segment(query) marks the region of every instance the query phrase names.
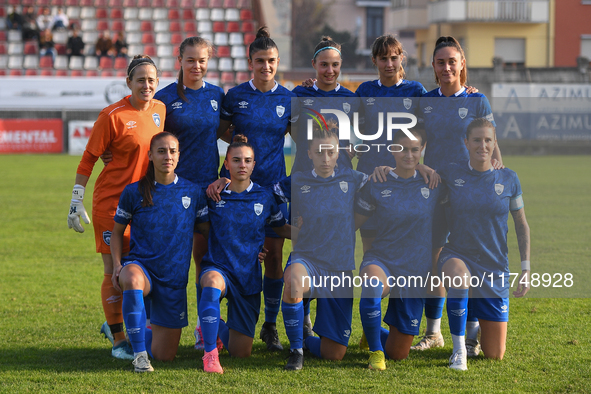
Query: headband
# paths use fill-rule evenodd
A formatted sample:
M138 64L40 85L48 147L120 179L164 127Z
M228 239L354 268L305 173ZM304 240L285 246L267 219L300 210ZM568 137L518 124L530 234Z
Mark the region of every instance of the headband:
M129 64L131 65L136 60L138 61L136 65L135 65L128 71L127 76L129 77L132 73L134 69L141 65L148 64L152 65L157 69L156 65L155 64L152 59L148 58L139 58L141 59L136 59Z
M341 55L341 51L338 49L334 47L330 46L326 46L326 47L321 48L317 51L315 53L313 57L314 60L318 54L319 53L322 51L329 49L332 49L336 51Z

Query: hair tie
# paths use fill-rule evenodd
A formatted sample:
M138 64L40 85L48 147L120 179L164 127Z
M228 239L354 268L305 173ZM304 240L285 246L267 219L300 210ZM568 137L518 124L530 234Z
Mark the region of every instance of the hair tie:
M330 46L326 46L326 47L321 48L317 51L315 53L313 57L314 60L318 54L319 53L322 51L329 49L332 49L336 51L341 55L341 51L338 49L334 47Z

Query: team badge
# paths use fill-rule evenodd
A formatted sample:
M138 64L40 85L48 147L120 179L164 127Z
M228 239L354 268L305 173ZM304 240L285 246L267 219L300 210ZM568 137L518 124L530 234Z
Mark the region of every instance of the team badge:
M504 185L502 184L495 184L494 186L495 188L495 192L498 194L496 195L501 195L504 190Z
M110 242L112 233L111 231L104 231L102 235L103 239L103 240L107 246L110 246Z
M468 109L466 108L460 108L458 111L458 113L461 119L463 119L467 116L468 112Z
M307 106L311 106L313 104L314 100L310 99L307 99L303 101L304 105Z
M218 102L215 100L210 100L210 104L211 104L213 110L216 111L218 110Z
M345 193L347 193L348 189L348 182L344 181L341 181L339 184L341 190Z
M160 127L161 122L160 117L158 113L153 113L152 116L153 120L157 127Z
M276 107L276 112L279 117L282 117L285 111L285 107L279 105L279 106Z
M343 103L343 109L346 114L350 113L351 107L349 103Z
M423 187L422 189L421 187L421 192L422 196L426 199L428 199L430 195L430 191L429 188L425 187Z
M404 107L408 110L411 108L412 104L412 100L409 98L405 98L404 100L403 98L403 103Z
M191 198L186 196L185 196L183 197L182 198L182 202L183 206L185 209L189 208L191 202Z
M263 211L263 204L257 203L255 203L254 206L254 211L257 216L261 216L260 215Z

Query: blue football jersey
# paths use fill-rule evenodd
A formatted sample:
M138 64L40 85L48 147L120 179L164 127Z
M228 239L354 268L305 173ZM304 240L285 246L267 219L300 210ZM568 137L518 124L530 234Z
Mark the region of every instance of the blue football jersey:
M426 91L422 84L415 81L401 80L395 85L388 87L381 84L380 80L363 82L356 91L357 96L361 99L359 121L363 123L363 135L374 135L379 129L379 113L383 113L383 132L378 139L365 142L367 144L385 144L379 150L373 146L368 152L364 152L359 159L357 170L369 174L373 173L376 166L387 165L394 168L396 164L393 155L384 147L392 143L387 140L386 125L386 112L403 112L417 115L419 107L419 99ZM388 100L376 100L376 98L392 98ZM407 123L406 119L400 123Z
M292 90L297 96L299 113L297 117L297 121L292 127L292 135L297 146L295 157L292 168L292 173L303 171L311 171L313 168L312 160L308 157L308 148L307 127L308 119L313 119L311 115L318 116L312 110L320 113L321 109L334 109L342 111L351 117L353 113L358 112L359 104L356 94L347 89L339 84L334 90L328 91L324 91L320 89L315 84L311 87L298 86ZM340 168L352 168L351 160L345 150L341 150L339 156L337 163ZM338 119L334 114L321 114L326 121ZM350 141L348 140L339 140L340 147L347 147Z
M275 197L278 204L289 203L291 202L291 175L283 179L272 186Z
M264 93L257 89L251 80L229 90L222 106L222 119L230 121L235 125L234 134L244 134L254 149L256 165L250 179L259 185L267 186L279 181L285 177L286 172L283 147L286 129L292 119L291 100L296 95L276 82L274 88ZM219 174L224 177L230 178L228 171L223 166Z
M373 242L371 249L364 254L364 260L379 260L388 268L393 275L418 275L426 277L432 266L432 248L431 239L433 215L436 207L440 202L442 186L431 190L425 184L423 179L416 171L413 177L406 179L400 177L391 170L385 183L368 182L358 195L355 207L356 212L365 216L376 216L377 236Z
M477 93L467 94L464 87L455 96L449 97L443 96L439 88L426 93L420 103L420 113L424 121L427 138L427 143L424 159L424 164L436 170L452 162L466 162L470 158L464 143L467 127L475 118L486 118L494 124L494 120L491 108L487 99L483 94Z
M337 168L331 176L324 178L317 176L314 170L306 172L299 172L292 175L292 196L291 211L293 217L300 217L304 220L290 259L305 259L319 268L331 271L345 271L355 269L354 251L355 245L354 205L356 192L367 182L367 175L348 168L341 169Z
M508 272L508 250L507 246L508 216L510 210L518 210L523 207L521 186L516 173L510 169L492 170L481 172L474 170L466 160L461 164L453 163L440 169L441 175L448 188L450 209L450 229L449 244L445 247L462 254L474 257L477 264L482 263L482 268L490 272L499 271Z
M172 83L156 93L155 97L166 105L166 117L164 130L174 134L178 138L181 152L176 172L182 177L200 185L205 186L216 180L218 175L219 157L216 134L220 123L220 114L224 99L224 93L221 88L203 81L203 87L195 91L186 87L184 91L187 101L181 99L177 92L177 82Z
M208 251L201 264L201 269L214 268L222 270L227 277L237 286L242 295L256 294L262 292L262 272L261 265L258 260L258 254L262 249L265 238L265 227L267 223L272 227L281 227L287 223L280 210L271 191L251 182L250 186L241 193L231 192L227 186L220 194L221 200L217 202L208 200L209 218L211 225L208 242Z
M177 176L175 181L168 185L156 184L152 196L154 205L149 207L142 207L143 198L138 189L138 182L127 185L121 195L114 219L118 223L126 225L130 224L131 229L130 250L128 257L123 257L123 261L139 261L151 274L153 280L165 286L173 288L183 288L187 287L193 242L193 231L195 222L203 222L208 220L208 209L204 192L195 184Z

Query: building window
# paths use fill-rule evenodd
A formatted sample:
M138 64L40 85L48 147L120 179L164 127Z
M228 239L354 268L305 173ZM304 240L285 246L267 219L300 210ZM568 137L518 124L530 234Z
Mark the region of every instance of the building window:
M383 15L384 17L384 8L380 7L366 7L366 48L371 48L372 45L375 39L383 34L384 30Z
M508 66L514 66L523 67L525 64L525 38L495 38L495 57L502 58L505 65Z
M588 59L591 59L591 35L583 35L581 38L581 45L580 56L585 57Z

